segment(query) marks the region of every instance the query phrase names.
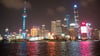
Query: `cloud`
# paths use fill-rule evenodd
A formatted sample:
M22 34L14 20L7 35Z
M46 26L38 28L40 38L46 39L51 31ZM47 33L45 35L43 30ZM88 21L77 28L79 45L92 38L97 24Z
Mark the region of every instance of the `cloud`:
M81 0L81 4L83 7L87 7L89 4L93 4L96 0Z
M48 11L48 15L53 16L60 13L64 13L66 10L67 9L63 6L57 6L59 7L52 8L48 8L47 13Z
M66 10L66 8L64 6L60 6L56 8L57 12L65 12Z
M49 8L48 11L48 15L55 15L55 11L54 10Z
M22 0L1 0L0 4L1 2L5 7L10 8L12 8L19 9L24 7L24 1ZM27 8L31 8L31 6L29 2L27 2Z

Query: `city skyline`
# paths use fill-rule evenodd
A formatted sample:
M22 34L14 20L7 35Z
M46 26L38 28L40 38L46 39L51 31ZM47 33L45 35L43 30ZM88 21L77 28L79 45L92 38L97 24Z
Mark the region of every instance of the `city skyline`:
M35 1L29 0L28 1L27 3L29 4L28 9L29 7L27 14L28 12L28 16L26 20L26 29L28 28L29 30L32 26L36 25L34 26L42 26L40 25L44 24L48 25L46 26L49 30L50 28L50 22L57 19L62 20L66 17L64 16L68 14L72 16L71 17L70 21L74 22L73 13L73 4L76 3L78 4L79 8L79 18L81 21L84 20L89 22L93 24L92 25L95 27L98 27L99 29L100 25L98 25L100 20L99 17L100 19L99 12L100 12L99 9L100 9L99 4L100 3L99 0L87 1L89 0L85 1L81 0L82 1L75 0L77 1L70 0L72 1L68 0L61 0L63 1L58 0L52 1L54 0L47 0L49 1L44 0L40 1L39 0ZM0 19L1 17L0 22L0 33L2 33L7 26L8 28L12 30L9 31L16 31L20 29L22 29L22 18L23 10L23 6L21 7L17 7L17 5L15 4L16 6L14 7L15 6L9 7L12 5L7 6L6 7L4 2L2 2L3 0L0 3L1 3L0 6ZM23 2L22 0L21 2Z

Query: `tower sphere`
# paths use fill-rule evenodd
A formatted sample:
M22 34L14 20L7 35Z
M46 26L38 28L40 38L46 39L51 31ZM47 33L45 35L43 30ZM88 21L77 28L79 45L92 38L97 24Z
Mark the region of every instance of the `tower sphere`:
M75 4L74 7L75 8L79 7Z

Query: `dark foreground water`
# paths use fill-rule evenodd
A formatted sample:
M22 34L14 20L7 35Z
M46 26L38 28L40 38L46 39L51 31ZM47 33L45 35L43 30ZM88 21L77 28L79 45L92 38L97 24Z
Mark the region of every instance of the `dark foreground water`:
M2 43L4 42L0 43L0 56L100 56L100 41L69 41L65 42L27 42L13 43Z

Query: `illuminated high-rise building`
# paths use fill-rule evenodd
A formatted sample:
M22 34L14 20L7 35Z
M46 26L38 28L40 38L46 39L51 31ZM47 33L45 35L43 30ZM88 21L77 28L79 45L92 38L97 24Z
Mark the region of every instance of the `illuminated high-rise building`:
M79 27L79 23L78 25L79 22L79 20L78 16L79 18L78 13L78 5L76 3L74 6L74 14L75 24L76 24L75 28L78 28Z
M44 23L41 28L42 31L41 32L42 37L44 38L45 32L46 29Z
M24 0L24 8L23 19L23 29L22 36L23 34L23 39L26 39L26 32L25 25L27 14L26 10L27 10L26 4L26 0Z
M86 23L87 31L87 38L90 39L91 39L91 29L92 31L91 24L90 23Z
M88 30L86 24L86 22L82 22L80 27L81 35L81 39L84 40L88 39L87 36L88 38L87 33L88 35Z
M57 20L55 21L51 21L51 32L55 34L53 35L61 35L62 31L62 27L61 20Z
M61 20L56 20L56 35L61 35L62 33L62 29Z
M36 37L38 34L38 28L37 27L33 27L32 29L31 27L31 35L32 37Z
M55 34L56 34L56 21L51 21L51 32Z
M75 35L76 39L77 37L80 38L79 27L80 27L79 24L79 20L78 9L78 5L76 4L75 3L73 7L74 9L74 14L75 26L74 26L76 34Z
M46 29L44 23L42 26L42 30L45 30Z
M44 39L48 39L48 36L49 30L44 30Z

